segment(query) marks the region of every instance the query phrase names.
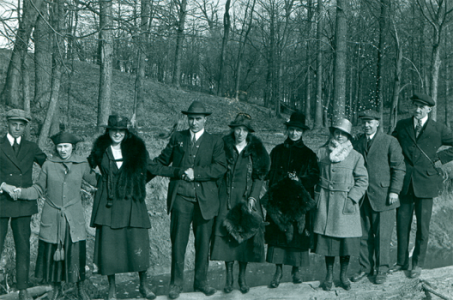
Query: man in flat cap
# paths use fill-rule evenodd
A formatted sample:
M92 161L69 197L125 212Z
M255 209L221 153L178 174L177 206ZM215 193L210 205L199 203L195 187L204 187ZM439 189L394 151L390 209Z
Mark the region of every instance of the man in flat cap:
M376 284L385 283L387 274L390 268L390 247L391 237L395 222L395 211L400 204L398 196L402 188L405 171L405 165L402 150L396 138L379 131L380 119L379 113L373 110L367 110L358 114L362 123L363 133L354 141L354 148L363 155L369 178L369 185L360 209L361 215L362 233L359 262L360 266L359 272L352 277L352 281L357 282L369 274L373 274L375 269L377 272L374 279Z
M421 93L415 93L412 97L412 109L413 117L399 121L393 133L398 140L402 148L406 166L406 173L401 194L401 205L397 211L397 230L398 246L397 261L393 271L405 270L409 269L409 238L414 210L417 221L417 228L410 277L414 278L419 277L424 264L429 235L429 226L432 212L433 198L438 196L443 188L443 174L440 168L441 165L453 160L453 147L437 152L441 146L453 146L453 134L446 126L431 119L428 115L435 103L428 95Z
M33 163L37 162L41 167L46 159L46 156L35 143L25 140L23 136L26 127L31 119L30 114L20 109L12 109L6 113L7 123L7 133L0 141L0 210L0 254L3 250L4 243L8 228L8 223L11 219L11 226L16 248L16 277L20 300L32 299L27 292L29 275L30 253L30 237L31 233L30 224L32 215L38 212L37 201L22 200L18 200L13 190L14 186L24 188L30 187L33 183L32 179Z
M177 299L183 288L184 265L185 253L189 237L189 233L192 222L195 241L195 267L194 290L203 292L207 296L214 294L216 290L207 285L207 277L209 258L209 247L214 218L218 214L219 206L218 190L216 181L223 176L226 171L226 161L223 142L221 138L210 134L204 129L207 120L207 116L211 114L201 102L194 101L187 111L182 111L188 118L189 130L178 131L172 135L168 144L158 157L151 162L148 169L152 174L170 177L167 200L167 211L171 216L170 230L172 249L171 275L169 299Z

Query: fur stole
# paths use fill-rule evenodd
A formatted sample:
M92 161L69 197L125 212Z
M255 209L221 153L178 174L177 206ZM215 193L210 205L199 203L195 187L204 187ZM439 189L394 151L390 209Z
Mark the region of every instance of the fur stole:
M341 144L337 141L338 140L332 139L328 142L327 146L327 150L329 154L329 158L332 163L335 163L343 161L349 154L353 148L351 141L343 142L345 143Z
M147 168L148 154L144 141L133 133L129 132L127 137L121 144L121 150L123 158L123 163L116 182L111 182L112 174L112 167L109 168L109 174L101 174L108 177L108 186L109 198L123 199L127 199L131 198L140 201L144 201L146 194L146 189L145 185L148 180ZM87 158L92 168L99 166L102 172L101 164L104 156L108 148L111 144L111 140L107 132L97 138L93 145L91 155Z
M265 148L260 139L252 134L248 134L247 139L247 145L241 153L244 157L251 156L252 164L252 179L264 178L269 170L270 166L270 159L266 149ZM234 133L232 133L227 135L223 137L225 148L224 146L227 161L229 165L234 164L236 152L235 145Z
M286 177L270 188L269 192L263 197L267 198L262 202L266 202L265 207L269 215L279 228L282 231L286 233L288 243L292 240L294 227L293 229L292 223L296 221L299 234L303 234L305 227L305 214L313 208L315 207L316 203L311 197L300 181L293 180L288 177Z

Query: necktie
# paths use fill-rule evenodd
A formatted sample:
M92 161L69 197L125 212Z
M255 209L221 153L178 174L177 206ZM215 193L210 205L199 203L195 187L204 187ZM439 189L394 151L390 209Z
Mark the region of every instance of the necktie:
M17 139L14 139L13 147L12 147L16 155L18 154L19 150L19 144L17 143Z
M371 139L368 135L367 137L367 150L369 150L371 145Z
M416 137L417 139L422 129L422 125L421 120L418 119L417 122L417 124L415 128Z
M191 141L191 146L194 147L195 147L196 139L196 138L195 134L194 134Z

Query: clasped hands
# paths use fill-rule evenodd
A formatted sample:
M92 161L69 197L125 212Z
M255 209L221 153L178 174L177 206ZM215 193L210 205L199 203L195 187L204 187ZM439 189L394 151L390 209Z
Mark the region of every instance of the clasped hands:
M3 182L0 186L0 192L4 192L8 193L11 198L15 201L17 201L20 196L21 192L21 189Z
M189 169L186 169L182 175L182 179L186 181L192 182L194 179L194 170L191 168L187 168Z

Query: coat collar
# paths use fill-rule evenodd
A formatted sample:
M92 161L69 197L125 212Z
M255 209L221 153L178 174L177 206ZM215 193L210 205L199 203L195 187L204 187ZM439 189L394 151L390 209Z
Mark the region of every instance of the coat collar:
M304 148L305 146L305 145L302 138L295 142L293 141L289 138L288 138L284 141L284 145L286 148L293 147Z
M6 135L5 135L1 141L0 146L0 148L11 161L14 165L16 165L20 170L21 168L21 163L20 157L24 152L24 139L22 139L21 144L21 146L19 152L17 156L16 155Z
M78 155L74 154L72 154L70 158L66 160L62 160L58 155L54 155L50 157L48 157L48 160L57 163L81 163L86 162L86 158L84 158Z

